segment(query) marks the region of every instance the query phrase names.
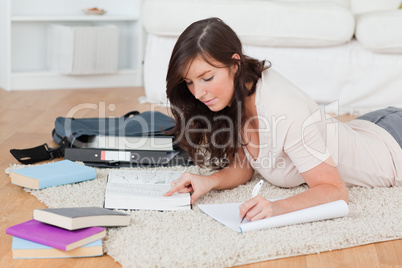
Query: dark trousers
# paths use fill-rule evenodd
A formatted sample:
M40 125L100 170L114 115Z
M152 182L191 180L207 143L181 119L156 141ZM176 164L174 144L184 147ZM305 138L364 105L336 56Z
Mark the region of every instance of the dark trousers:
M402 109L395 107L386 108L367 113L355 119L367 120L374 123L379 126L383 128L391 134L402 148Z

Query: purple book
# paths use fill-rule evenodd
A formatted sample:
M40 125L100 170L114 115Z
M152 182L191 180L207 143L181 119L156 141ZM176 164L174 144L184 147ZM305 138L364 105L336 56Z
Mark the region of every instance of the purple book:
M38 243L66 251L68 251L82 246L102 238L106 236L106 228L100 227L92 227L70 231L34 220L31 220L12 226L6 229L7 234Z

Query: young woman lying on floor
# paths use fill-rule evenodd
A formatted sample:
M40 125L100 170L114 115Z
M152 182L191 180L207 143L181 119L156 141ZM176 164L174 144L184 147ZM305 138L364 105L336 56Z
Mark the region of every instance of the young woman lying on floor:
M240 216L253 221L337 200L348 200L347 186L387 187L402 185L402 109L389 108L373 112L346 123L342 123L322 112L319 106L307 95L263 61L259 61L243 54L241 42L235 32L219 18L210 18L193 23L181 34L172 52L167 75L167 96L171 104L171 110L177 124L171 132L198 165L220 169L216 173L207 176L185 173L174 182L167 196L177 192L193 192L191 198L193 204L201 195L213 190L233 188L250 180L255 170L269 182L280 187L295 187L305 182L310 188L301 194L271 203L259 195L240 205Z

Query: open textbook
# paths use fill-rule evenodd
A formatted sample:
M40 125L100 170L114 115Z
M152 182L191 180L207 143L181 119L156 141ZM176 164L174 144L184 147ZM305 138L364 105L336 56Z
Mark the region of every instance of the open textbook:
M151 169L149 170L111 170L109 173L105 196L104 208L121 209L133 209L156 210L180 210L191 209L190 193L175 193L171 196L168 197L162 196L171 189L170 182L180 177L183 172L177 171L156 171Z
M279 227L296 224L311 222L347 216L349 211L347 203L342 200L332 202L304 209L256 221L250 222L245 219L240 225L241 219L239 215L239 206L243 203L213 204L201 204L197 206L205 213L212 217L219 222L238 232L244 232ZM269 201L275 201L274 199Z

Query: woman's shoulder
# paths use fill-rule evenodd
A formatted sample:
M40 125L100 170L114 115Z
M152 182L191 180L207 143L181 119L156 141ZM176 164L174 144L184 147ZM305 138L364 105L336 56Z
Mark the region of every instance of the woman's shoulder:
M319 108L318 104L314 101L305 93L289 80L273 68L269 68L263 72L260 80L256 87L256 98L255 102L256 106L268 113L278 114L279 113L294 114L299 116L311 114Z
M286 101L285 103L294 102L304 101L305 97L305 93L303 92L294 84L288 79L282 75L277 71L271 67L265 70L256 86L256 104L265 105L269 102L270 103L276 103Z

